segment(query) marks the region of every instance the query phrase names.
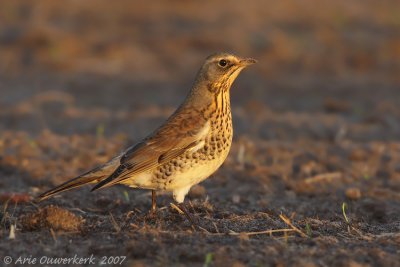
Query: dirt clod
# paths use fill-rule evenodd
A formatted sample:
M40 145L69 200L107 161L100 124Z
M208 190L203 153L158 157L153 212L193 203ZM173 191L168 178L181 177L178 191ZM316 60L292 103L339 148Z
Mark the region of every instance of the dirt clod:
M56 206L51 205L39 210L38 212L29 214L22 218L21 220L24 230L39 230L43 228L47 228L52 229L58 231L79 231L83 222L82 218L79 217L67 210Z

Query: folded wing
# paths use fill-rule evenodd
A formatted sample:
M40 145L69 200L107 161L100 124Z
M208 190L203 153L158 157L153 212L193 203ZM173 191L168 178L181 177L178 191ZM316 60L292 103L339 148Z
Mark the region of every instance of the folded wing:
M187 151L194 149L199 149L202 145L204 138L208 135L210 128L209 123L197 112L190 111L185 113L180 113L172 117L161 127L148 137L141 142L127 150L122 156L118 168L107 178L101 181L93 187L92 191L119 183L127 179L133 179L138 174L152 170L165 163L183 154Z

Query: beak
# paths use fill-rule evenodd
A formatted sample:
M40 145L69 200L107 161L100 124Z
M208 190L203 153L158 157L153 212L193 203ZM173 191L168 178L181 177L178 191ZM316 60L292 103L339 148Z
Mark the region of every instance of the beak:
M258 61L256 60L251 58L247 58L245 59L241 59L239 62L239 63L242 67L246 67L250 65L254 64Z

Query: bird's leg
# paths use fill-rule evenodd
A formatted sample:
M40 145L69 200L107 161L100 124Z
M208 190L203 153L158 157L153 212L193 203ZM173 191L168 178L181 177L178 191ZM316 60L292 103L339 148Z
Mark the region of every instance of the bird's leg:
M151 208L150 213L155 215L156 213L156 191L154 190L152 190L152 204Z
M182 202L183 203L178 203L178 206L183 212L186 217L190 222L195 229L196 229L197 225L198 227L196 220L194 218L188 211L185 204Z

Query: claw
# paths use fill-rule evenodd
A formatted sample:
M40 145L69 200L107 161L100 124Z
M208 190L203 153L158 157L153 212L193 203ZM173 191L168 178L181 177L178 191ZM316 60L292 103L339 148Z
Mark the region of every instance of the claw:
M183 203L179 203L178 205L179 209L181 209L186 217L188 219L192 226L194 230L196 230L198 229L198 225L197 221L188 211L185 204Z

